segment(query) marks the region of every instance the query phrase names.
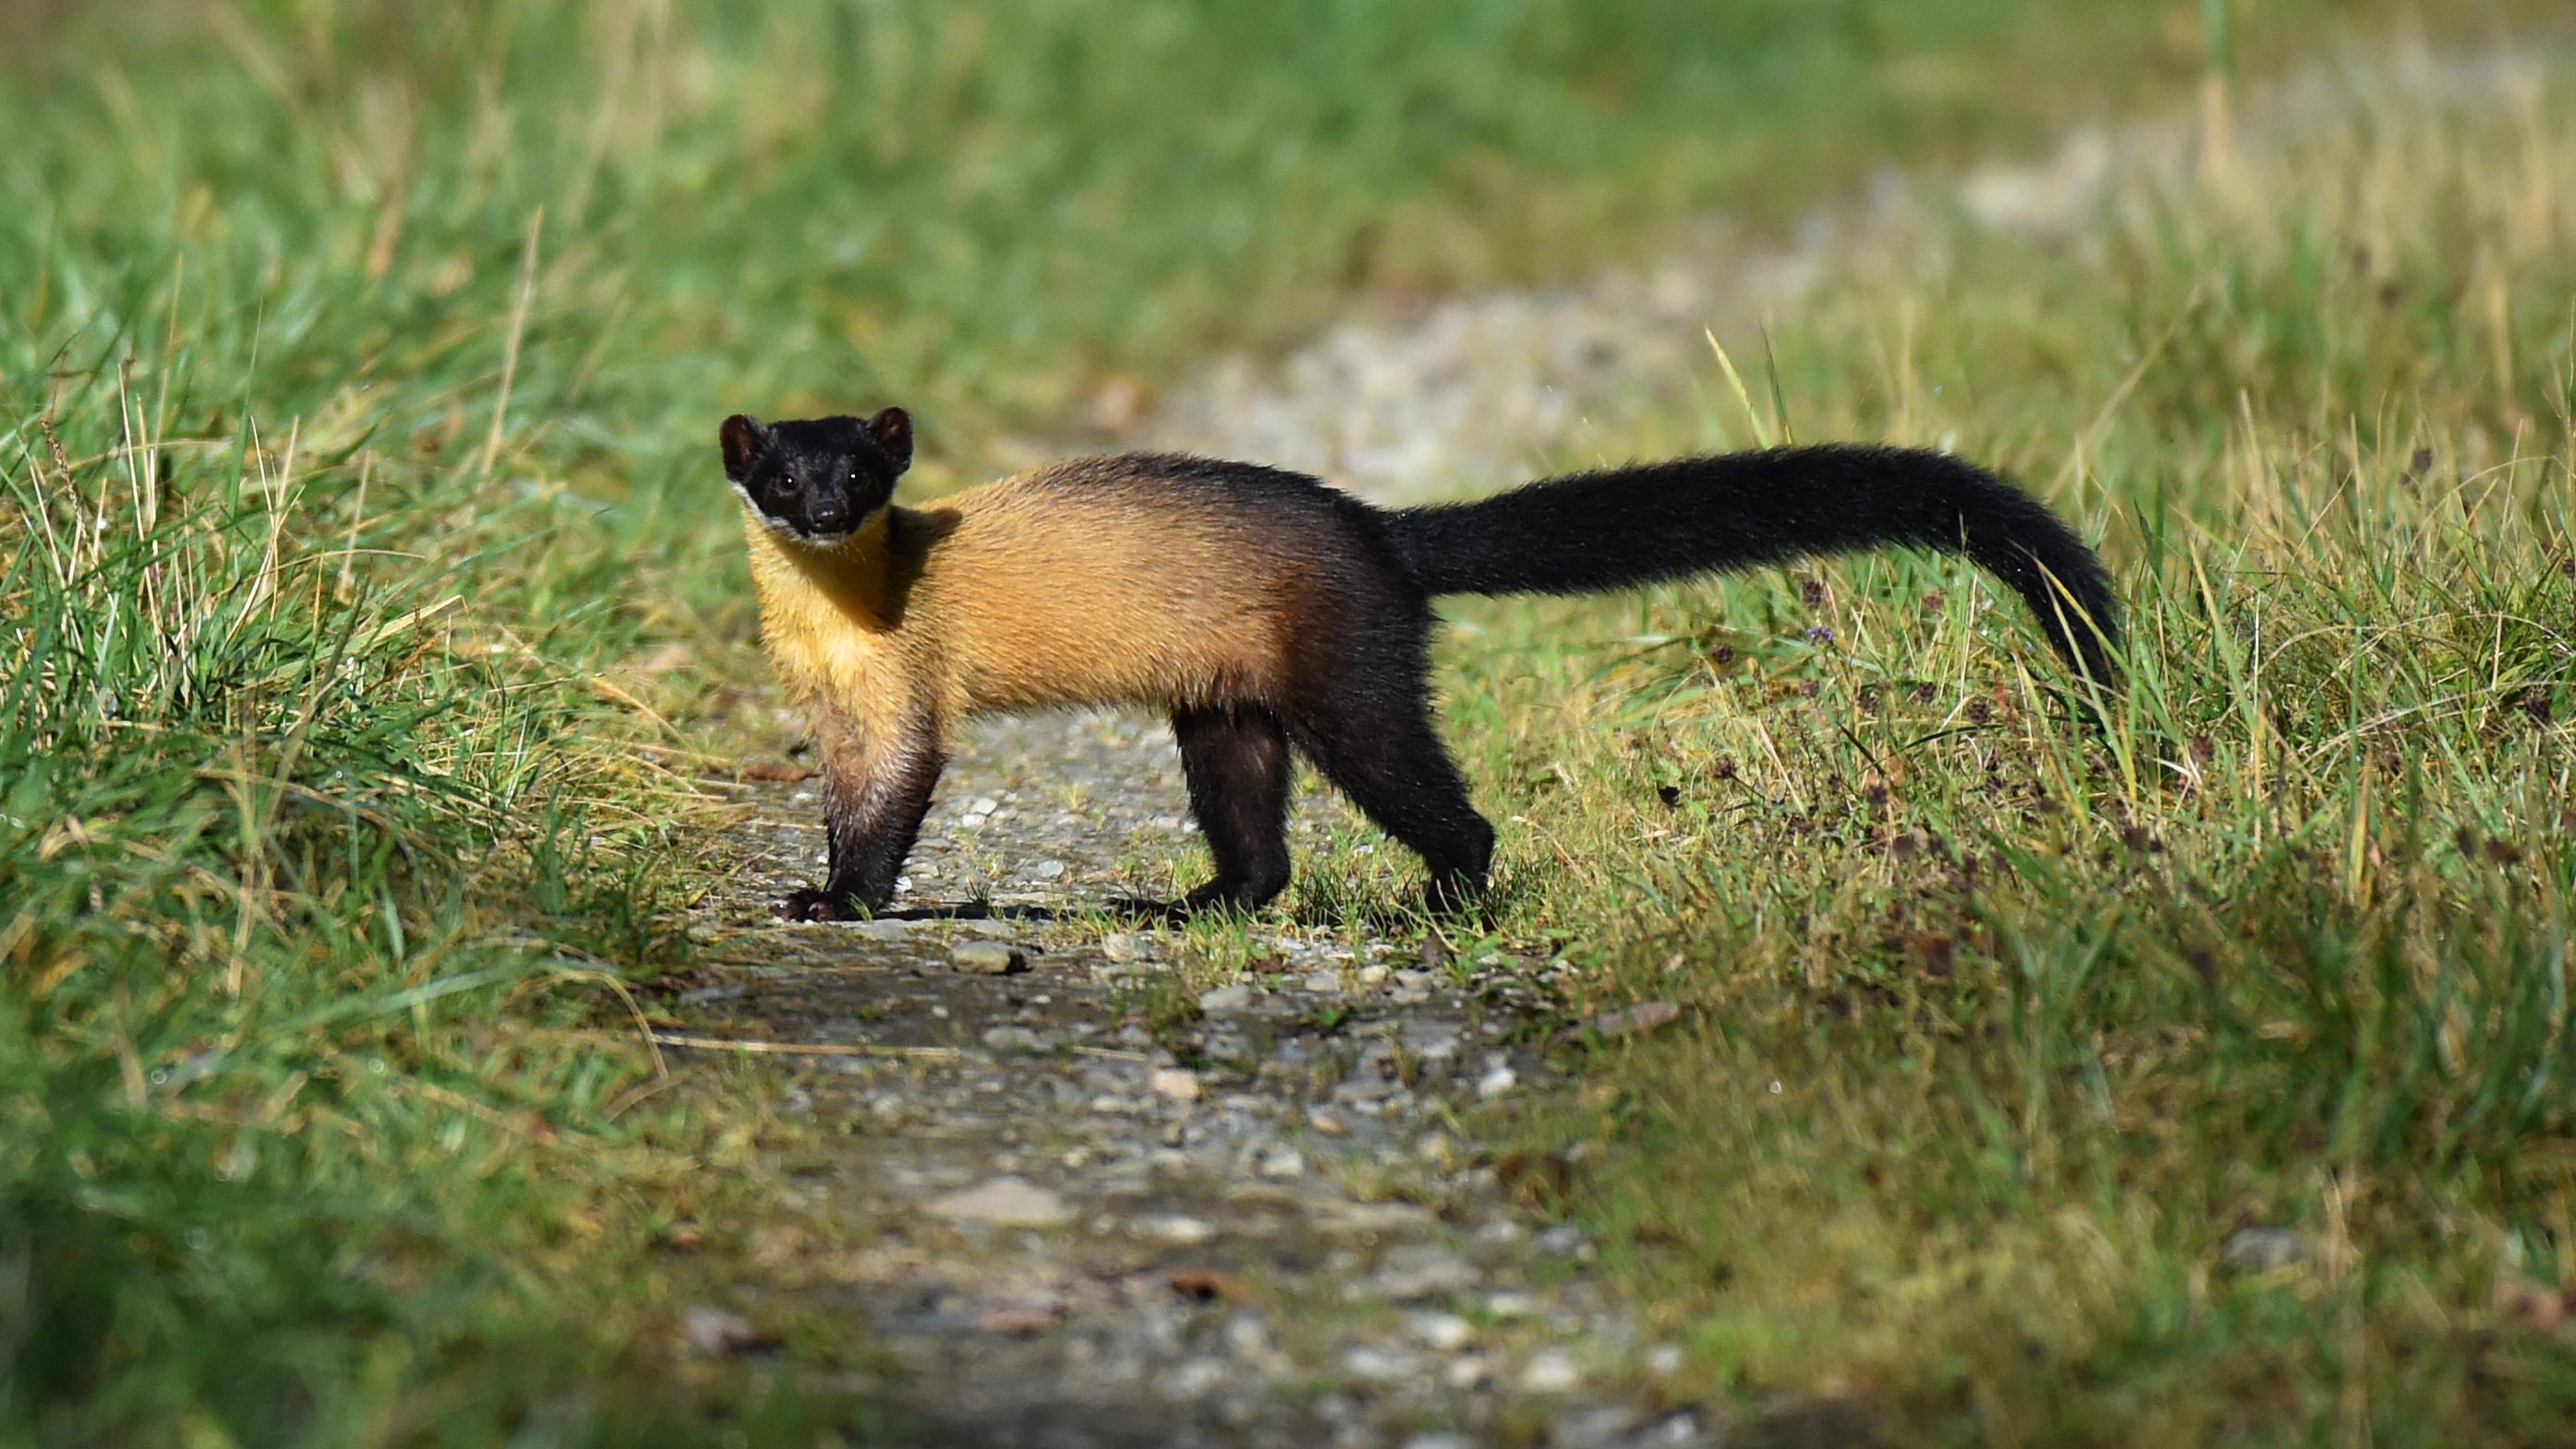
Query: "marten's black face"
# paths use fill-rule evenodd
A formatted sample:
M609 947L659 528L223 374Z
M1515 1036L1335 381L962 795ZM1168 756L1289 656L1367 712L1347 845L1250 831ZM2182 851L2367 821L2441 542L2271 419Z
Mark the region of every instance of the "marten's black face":
M911 421L902 409L890 406L865 419L846 416L765 424L741 414L727 418L719 431L726 476L771 530L806 543L828 544L847 537L889 502L897 480L908 467L911 455Z

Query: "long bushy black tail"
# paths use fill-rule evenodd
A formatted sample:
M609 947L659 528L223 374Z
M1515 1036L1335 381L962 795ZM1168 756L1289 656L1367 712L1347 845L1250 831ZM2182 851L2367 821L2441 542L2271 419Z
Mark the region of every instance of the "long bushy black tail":
M1586 593L1895 543L1963 554L2015 590L2030 607L2058 650L2093 679L2110 684L2119 623L2107 573L2091 549L2043 505L1989 471L1944 453L1873 446L1837 445L1767 450L1652 464L1542 481L1480 501L1406 509L1389 514L1390 531L1411 572L1430 594Z

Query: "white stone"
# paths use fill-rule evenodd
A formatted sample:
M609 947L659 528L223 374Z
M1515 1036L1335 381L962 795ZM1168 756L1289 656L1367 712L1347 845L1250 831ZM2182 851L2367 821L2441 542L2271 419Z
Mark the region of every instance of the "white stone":
M1191 1102L1199 1099L1202 1090L1200 1081L1195 1071L1177 1067L1164 1067L1153 1070L1149 1077L1149 1088L1158 1096L1177 1102Z
M1581 1378L1571 1358L1561 1350L1543 1349L1532 1355L1523 1368L1519 1382L1524 1391L1536 1394L1562 1394L1575 1388Z
M1444 1353L1453 1353L1465 1347L1475 1336L1474 1326L1467 1320L1454 1314L1435 1312L1413 1314L1409 1321L1410 1330L1416 1339L1432 1350Z
M1198 997L1197 1004L1202 1013L1215 1014L1242 1011L1250 1006L1252 999L1251 988L1240 983L1205 991Z
M1052 1191L1007 1175L942 1195L925 1204L930 1213L955 1221L1002 1227L1054 1227L1066 1222L1071 1214L1061 1198Z
M1179 1214L1162 1214L1136 1219L1135 1230L1139 1235L1156 1242L1177 1246L1193 1246L1207 1242L1216 1236L1216 1227L1202 1219Z
M980 940L961 943L950 949L950 963L958 970L974 974L1003 975L1027 970L1025 954L1017 947L1005 941Z

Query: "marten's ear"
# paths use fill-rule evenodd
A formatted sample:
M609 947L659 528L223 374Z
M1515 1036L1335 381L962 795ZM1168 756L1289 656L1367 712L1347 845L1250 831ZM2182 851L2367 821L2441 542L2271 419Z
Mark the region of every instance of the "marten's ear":
M908 467L912 454L912 426L908 413L902 408L889 406L874 414L868 421L866 426L879 445L895 460L899 467Z
M769 430L754 418L738 414L726 418L720 428L720 444L727 478L735 482L747 482L752 464L769 444Z

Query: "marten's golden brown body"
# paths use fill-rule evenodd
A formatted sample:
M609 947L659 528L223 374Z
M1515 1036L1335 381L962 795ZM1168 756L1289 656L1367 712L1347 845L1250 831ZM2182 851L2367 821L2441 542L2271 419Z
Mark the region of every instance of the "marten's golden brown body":
M2098 560L2044 508L1975 466L1938 454L1855 447L1807 448L1689 460L1540 483L1474 504L1384 513L1301 475L1251 465L1168 455L1129 455L1058 464L916 509L892 507L892 488L911 458L910 419L889 408L872 417L765 424L735 416L722 429L726 472L743 497L766 645L787 684L813 706L826 783L830 878L780 903L791 918L828 919L888 905L959 723L982 711L1128 702L1167 710L1217 875L1180 905L1261 905L1289 879L1285 831L1292 746L1428 865L1434 907L1454 906L1482 892L1494 839L1432 727L1427 680L1430 598L1441 593L1579 592L1890 542L1962 551L2017 588L2065 656L2107 683L2116 616Z
M1294 541L1267 535L1256 517L1227 514L1175 489L1147 503L1150 480L1134 469L1108 478L1100 461L1056 467L963 492L924 509L882 508L848 537L824 548L781 537L754 515L746 521L766 646L785 681L808 699L835 701L857 723L891 733L905 714L927 717L943 735L976 712L1066 705L1137 703L1168 709L1261 697L1280 685L1298 618L1294 603L1317 562Z

